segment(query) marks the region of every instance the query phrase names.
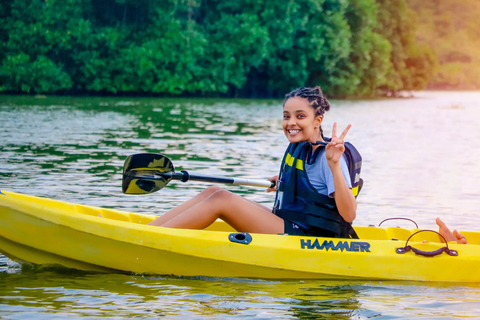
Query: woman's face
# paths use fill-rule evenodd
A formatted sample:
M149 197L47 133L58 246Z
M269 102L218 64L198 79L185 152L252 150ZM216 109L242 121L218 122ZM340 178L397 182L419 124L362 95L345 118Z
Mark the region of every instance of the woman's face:
M283 116L283 126L284 132L289 142L293 143L305 141L311 142L315 142L321 139L319 128L323 119L323 116L315 116L315 111L306 98L296 97L292 97L287 100L284 105Z

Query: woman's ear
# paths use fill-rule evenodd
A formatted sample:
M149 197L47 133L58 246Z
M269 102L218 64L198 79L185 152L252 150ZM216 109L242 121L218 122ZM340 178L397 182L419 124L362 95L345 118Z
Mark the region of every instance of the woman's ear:
M323 122L323 115L319 115L321 116L317 116L315 119L315 120L314 124L315 128L320 127L322 122Z

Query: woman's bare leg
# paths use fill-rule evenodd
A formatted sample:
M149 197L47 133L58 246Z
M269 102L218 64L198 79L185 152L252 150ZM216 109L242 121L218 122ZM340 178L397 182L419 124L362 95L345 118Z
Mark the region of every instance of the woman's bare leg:
M159 226L163 224L197 204L207 198L214 193L218 191L225 190L220 187L216 186L212 186L207 188L194 197L184 202L180 205L168 211L161 216L149 223L149 225L154 225ZM248 201L257 206L266 210L271 210L266 207L253 201L246 199L243 200Z
M456 241L456 239L452 232L450 230L440 218L436 218L436 223L439 227L439 233L448 241Z
M439 233L448 241L455 241L460 244L466 244L468 243L465 237L460 233L456 230L453 231L453 234L450 230L440 218L436 218L436 222L439 227Z
M230 225L238 231L242 232L265 233L269 234L284 233L284 220L271 213L269 209L265 207L245 199L226 190L220 189L188 209L162 224L161 227L196 229L203 229L207 227L217 219L220 218Z
M221 190L221 188L217 186L213 186L207 188L198 194L194 197L184 202L180 205L168 211L158 218L147 224L154 225L160 226L161 225L185 211L194 206L208 197L215 192Z

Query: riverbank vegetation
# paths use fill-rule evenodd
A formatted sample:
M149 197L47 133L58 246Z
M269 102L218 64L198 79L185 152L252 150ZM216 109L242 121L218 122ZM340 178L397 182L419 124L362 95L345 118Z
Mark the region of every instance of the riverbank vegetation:
M4 0L0 5L0 91L12 93L45 94L133 94L174 96L281 97L285 92L302 85L320 85L330 96L343 97L394 94L402 90L418 90L426 88L433 76L445 78L445 72L437 74L437 55L433 44L421 38L416 31L418 16L412 8L422 12L421 1L401 0L301 0L297 1L239 0L62 0L29 1L23 0Z
M465 89L469 90L480 89L480 38L480 2L476 0L437 0L433 1L417 0L407 0L410 7L418 14L416 37L418 43L429 46L436 52L438 59L438 66L428 84L428 88L437 89Z

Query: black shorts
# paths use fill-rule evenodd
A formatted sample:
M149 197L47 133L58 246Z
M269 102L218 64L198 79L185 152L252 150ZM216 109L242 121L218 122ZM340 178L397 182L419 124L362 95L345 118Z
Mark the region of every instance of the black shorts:
M305 228L293 222L284 219L284 233L288 234L289 235L304 236L323 237L331 237L335 238L336 237L335 233L327 230L315 227L311 227Z

